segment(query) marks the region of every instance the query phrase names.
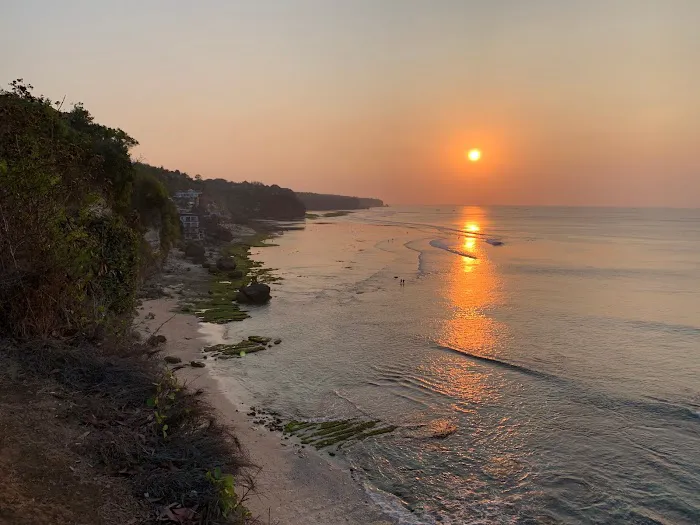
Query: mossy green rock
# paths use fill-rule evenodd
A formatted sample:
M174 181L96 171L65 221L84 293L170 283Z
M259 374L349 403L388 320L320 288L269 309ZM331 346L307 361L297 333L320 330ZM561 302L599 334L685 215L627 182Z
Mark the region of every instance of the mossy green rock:
M242 357L247 354L261 351L267 348L264 344L248 339L245 339L235 344L219 344L207 347L202 350L207 353L214 352L219 352L218 358L225 359Z
M273 282L280 279L272 274L272 269L262 268L262 263L250 259L250 247L273 246L263 242L270 236L266 234L257 234L244 241L230 244L221 250L220 261L226 261L225 265L219 263L219 267L231 268L226 270L217 269L216 265L211 264L208 270L213 276L206 295L195 300L193 304L183 305L181 311L188 313L195 313L202 322L224 324L234 321L240 321L249 317L248 313L241 309L234 301L239 293L240 288L246 286L256 279L258 283Z
M384 425L378 420L363 421L352 419L323 422L309 422L291 421L284 426L284 433L293 435L300 439L302 444L308 444L320 449L332 446L341 447L371 437L392 432L398 427L391 425Z
M242 310L235 303L216 304L216 300L212 300L209 304L210 306L196 312L197 316L201 321L217 324L223 324L234 321L240 321L249 317L248 313Z

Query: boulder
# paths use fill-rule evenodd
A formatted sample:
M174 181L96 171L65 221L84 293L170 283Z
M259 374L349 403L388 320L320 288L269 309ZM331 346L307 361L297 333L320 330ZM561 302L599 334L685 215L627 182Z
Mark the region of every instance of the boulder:
M187 244L184 251L186 257L189 257L199 259L205 257L205 249L202 245L192 242Z
M146 341L148 345L152 347L156 347L166 342L166 337L162 335L151 335Z
M236 297L237 302L242 303L263 304L269 301L270 297L270 288L268 285L260 283L254 283L247 286L241 287Z
M191 367L196 368L204 368L205 366L205 364L199 361L191 361L190 364Z
M176 356L172 356L168 355L170 356L165 356L164 361L169 364L176 364L181 363L182 359Z
M216 267L219 271L226 272L236 270L236 263L234 259L230 257L220 257L216 262Z

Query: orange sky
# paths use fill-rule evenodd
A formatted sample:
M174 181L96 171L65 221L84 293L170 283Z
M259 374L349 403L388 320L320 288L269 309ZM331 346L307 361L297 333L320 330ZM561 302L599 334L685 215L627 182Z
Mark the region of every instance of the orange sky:
M0 82L23 77L51 97L83 102L100 122L122 128L142 143L135 153L148 162L205 176L275 183L295 189L379 197L392 204L410 203L665 206L700 206L700 161L696 152L700 138L700 46L697 36L700 3L694 0L532 1L403 0L279 0L275 2L224 1L60 2L29 0L4 3L0 26ZM483 161L469 164L463 154L472 146L482 149Z

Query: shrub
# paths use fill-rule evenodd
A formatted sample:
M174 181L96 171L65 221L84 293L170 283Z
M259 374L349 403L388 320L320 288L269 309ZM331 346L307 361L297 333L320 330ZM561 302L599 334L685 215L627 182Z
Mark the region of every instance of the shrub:
M45 336L56 333L81 333L89 335L106 325L111 325L132 309L138 276L139 238L128 203L131 199L131 182L129 150L136 142L123 132L95 124L87 111L79 105L66 113L53 108L49 100L31 95L31 87L15 81L10 92L0 90L0 331L23 337Z
M135 164L135 172L132 196L132 207L138 214L142 232L151 227L158 227L160 234L160 246L162 255L167 255L168 251L180 237L180 223L177 208L170 198L163 184L149 171L143 168L142 164Z

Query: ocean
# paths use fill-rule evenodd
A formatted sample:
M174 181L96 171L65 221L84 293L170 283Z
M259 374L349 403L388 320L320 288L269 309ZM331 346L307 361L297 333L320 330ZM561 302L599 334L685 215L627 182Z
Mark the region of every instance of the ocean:
M376 208L336 218L309 220L303 230L288 231L274 241L279 246L254 250L254 256L284 279L274 286L271 304L255 309L250 320L221 327L216 337L234 341L251 334L281 337L284 344L244 359L217 363L214 371L222 380L242 383L259 405L281 412L288 419L377 419L400 427L395 432L348 447L344 452L358 483L363 483L371 498L401 523L485 524L596 523L679 524L700 523L700 210L571 208L469 207Z

